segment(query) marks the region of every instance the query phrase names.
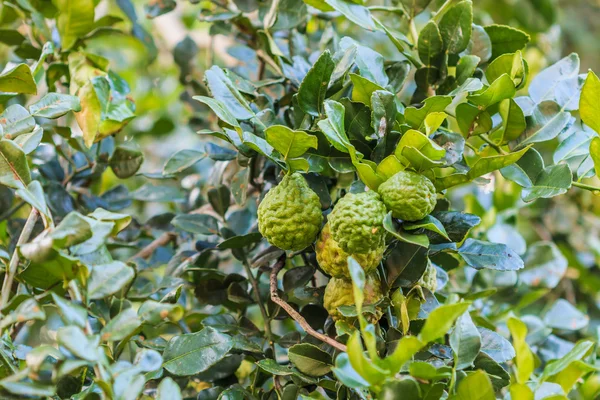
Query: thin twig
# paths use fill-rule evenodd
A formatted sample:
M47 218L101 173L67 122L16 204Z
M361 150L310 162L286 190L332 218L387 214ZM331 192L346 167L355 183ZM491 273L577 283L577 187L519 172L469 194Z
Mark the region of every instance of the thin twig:
M507 155L508 153L490 139L484 134L478 136L491 147L495 150L500 154L503 155Z
M4 308L8 302L10 295L14 278L18 268L19 260L18 247L28 241L34 228L39 215L38 209L32 208L29 216L17 241L16 247L11 258L8 269L6 272L2 288L0 304L0 309Z
M276 262L271 271L270 278L270 293L272 301L285 310L290 316L293 319L303 328L306 333L341 351L346 352L347 348L345 345L326 335L320 333L313 329L307 321L288 303L279 297L277 290L277 276L285 264L285 254Z
M571 185L582 189L587 190L594 192L600 192L600 187L589 185L575 181L573 181Z
M129 259L132 260L137 258L141 258L145 259L151 256L156 249L163 246L167 244L175 238L176 234L172 232L165 232L149 244L143 248Z

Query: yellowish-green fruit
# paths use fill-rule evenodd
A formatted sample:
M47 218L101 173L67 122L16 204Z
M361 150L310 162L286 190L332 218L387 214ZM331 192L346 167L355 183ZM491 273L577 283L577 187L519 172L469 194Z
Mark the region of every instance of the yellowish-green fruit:
M408 221L415 221L420 220L432 212L435 207L437 201L435 188L433 184L427 177L411 171L400 171L379 186L378 190L385 205L392 213L393 217Z
M323 228L319 237L316 243L316 257L319 264L324 272L336 278L343 278L350 279L347 260L350 254L343 250L331 235L329 224L328 222ZM376 249L363 254L355 254L351 256L360 264L366 274L371 272L376 269L382 258L386 246L382 245Z
M433 293L437 288L437 271L435 266L430 262L429 262L425 271L420 279L417 284L422 287L426 288Z
M331 317L335 320L351 320L354 318L345 318L337 308L341 306L350 306L355 305L353 292L352 281L347 279L331 278L325 289L324 298L324 306ZM376 275L371 274L366 277L364 292L364 306L378 303L383 297L381 284ZM381 317L383 313L379 307L376 307L375 314L366 315L371 322L377 322Z
M321 227L323 219L319 197L310 188L303 177L297 172L284 177L279 185L269 191L258 207L258 227L261 234L273 245L285 250L299 251L305 248L314 242Z
M364 254L378 249L384 244L385 238L385 232L383 228L383 220L386 214L386 210L385 205L381 202L380 197L375 191L369 191L357 194L349 193L339 200L329 216L329 222L332 237L339 245L343 250L350 254Z

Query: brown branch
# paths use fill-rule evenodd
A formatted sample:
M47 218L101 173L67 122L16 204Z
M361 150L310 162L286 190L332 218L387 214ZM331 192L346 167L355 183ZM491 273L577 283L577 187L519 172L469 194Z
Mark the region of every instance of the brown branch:
M141 258L145 259L151 256L156 249L165 245L176 238L176 234L172 232L165 232L149 244L143 248L137 253L130 258L130 260L137 258Z
M285 255L282 255L272 268L270 276L270 293L272 301L281 307L303 328L306 333L320 340L341 351L346 352L347 348L345 345L326 335L320 333L313 329L305 319L288 303L279 297L277 290L277 276L285 264Z

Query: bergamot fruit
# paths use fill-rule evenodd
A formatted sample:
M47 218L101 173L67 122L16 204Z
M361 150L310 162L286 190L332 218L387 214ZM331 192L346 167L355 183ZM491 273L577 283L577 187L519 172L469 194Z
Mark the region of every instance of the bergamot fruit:
M381 202L380 197L375 191L369 191L357 194L349 193L339 200L329 216L329 222L332 237L339 245L343 250L352 255L363 254L376 250L382 246L385 240L385 232L383 228L383 220L386 214L386 210L385 205Z
M432 182L425 176L409 171L400 171L379 186L378 190L385 205L392 213L393 217L408 221L415 221L420 220L432 212L435 207L437 201L435 188Z
M325 289L324 298L324 306L327 311L333 320L352 320L352 317L344 317L338 309L341 306L351 306L355 305L353 292L352 281L347 279L331 278ZM381 284L376 275L371 274L366 277L364 292L364 306L375 304L382 300L383 294ZM375 307L374 314L364 314L373 323L378 321L381 317L383 313L379 307Z
M333 277L350 279L347 260L350 254L343 250L331 235L329 221L323 228L319 237L316 243L316 257L319 264L325 273ZM386 247L383 244L376 249L363 254L354 254L353 257L361 266L366 274L372 272L378 265L381 260Z
M305 248L315 241L323 220L320 201L316 193L312 191L303 177L299 173L287 174L278 185L267 193L258 208L258 227L261 234L273 245L285 250L299 251Z
M426 288L433 293L437 288L437 271L435 266L430 262L429 262L422 276L417 283L420 287Z

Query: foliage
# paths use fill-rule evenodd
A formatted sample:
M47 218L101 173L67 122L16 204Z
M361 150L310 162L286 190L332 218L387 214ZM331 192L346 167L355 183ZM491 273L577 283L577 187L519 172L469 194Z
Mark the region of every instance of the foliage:
M594 72L581 71L578 54L542 56L548 33L557 29L558 8L551 0L523 1L521 13L509 2L406 0L371 3L350 0L168 1L0 0L0 261L3 283L0 304L0 397L71 399L269 399L322 398L491 399L592 399L600 396L600 376L596 351L600 253L600 113L600 82ZM415 202L418 218L399 219L406 201ZM276 236L259 229L259 204ZM175 40L155 28L160 24L183 35ZM319 239L321 212L330 221ZM328 259L336 266L318 265Z

